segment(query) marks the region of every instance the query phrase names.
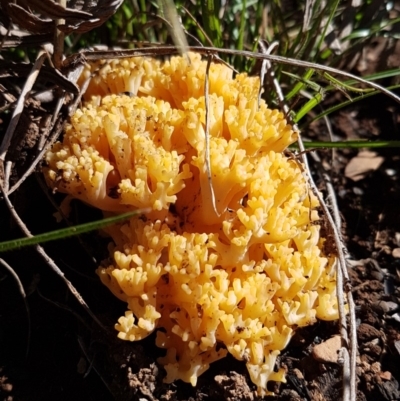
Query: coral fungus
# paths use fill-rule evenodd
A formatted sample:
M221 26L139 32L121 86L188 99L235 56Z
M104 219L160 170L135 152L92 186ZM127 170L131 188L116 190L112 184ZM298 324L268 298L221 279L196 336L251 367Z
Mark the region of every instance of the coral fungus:
M49 185L105 211L120 212L149 206L150 212L108 229L114 243L109 266L97 269L101 280L118 298L127 303L128 309L115 326L121 339L133 341L142 339L157 329L156 345L166 349L166 355L158 360L167 371L166 382L182 379L195 385L198 377L215 361L229 353L246 363L251 379L257 386L260 394L265 394L268 380L284 381L283 371L274 372L276 357L288 343L295 327L312 324L318 318L329 320L338 318L333 259L322 254L317 211L318 202L310 190L300 162L283 154L284 149L296 140L296 135L280 111L269 109L263 100L258 101L260 79L242 74L233 77L232 69L222 64L212 63L209 70L208 113L209 128L206 134L205 79L207 63L197 54L190 54L190 63L187 57L174 57L163 63L154 59L139 57L128 59L96 62L85 67L81 80L93 75L84 99L84 107L75 113L61 143L57 143L46 156L45 174Z

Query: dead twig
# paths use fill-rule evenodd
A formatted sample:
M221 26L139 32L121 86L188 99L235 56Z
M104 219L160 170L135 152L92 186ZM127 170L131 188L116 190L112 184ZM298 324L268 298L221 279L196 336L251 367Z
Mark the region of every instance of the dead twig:
M103 325L93 313L83 298L77 290L70 281L66 278L64 274L55 263L47 254L43 248L39 245L34 245L35 249L42 257L49 266L65 283L72 294L91 317L103 330L107 330ZM11 214L18 225L26 236L33 237L29 230L25 224L19 216L10 200L4 187L0 183L0 189L3 194L4 199L7 206ZM8 177L6 177L6 178L8 182Z
M351 79L369 86L386 95L396 102L400 104L400 96L378 84L374 82L366 80L360 77L338 69L324 65L306 61L280 56L256 52L210 47L193 46L188 48L189 51L197 52L204 55L217 54L225 54L234 55L263 60L268 60L273 63L296 66L303 68L310 68ZM83 56L89 61L95 61L103 59L118 58L124 58L144 56L150 56L171 55L180 53L175 46L161 46L156 48L147 48L128 50L98 51L94 52L83 52L79 54L79 58ZM76 62L77 55L73 55L64 60L63 67L69 67Z
M347 269L347 265L344 252L346 248L344 247L340 232L341 226L341 220L336 198L336 194L329 174L323 169L318 157L315 155L314 157L319 163L321 174L328 193L327 197L331 214L329 215L334 223L332 228L334 231L336 246L339 246L338 250L340 266L337 272L337 287L341 289L345 289L349 312L349 327L347 327L347 322L345 317L344 295L338 296L339 308L344 315L340 317L341 322L341 326L349 335L347 339L350 353L349 358L349 372L350 400L355 400L356 394L356 368L357 346L356 318L355 313L355 305L350 284L350 280Z
M187 56L188 48L188 44L179 17L175 4L172 0L158 0L159 6L167 21L169 31L173 41L177 48L178 48L181 55L185 55L190 62L190 58Z
M209 71L213 58L211 54L207 59L207 63L205 77L205 84L204 88L205 96L205 115L206 119L205 124L205 163L207 172L208 188L208 192L207 196L211 201L212 205L215 215L219 217L220 215L217 209L215 200L215 196L213 187L211 170L210 149L209 137L210 117L209 91Z
M10 122L8 126L2 142L0 146L0 169L5 161L7 152L13 135L23 111L26 97L31 90L39 74L42 65L46 57L46 53L42 51L39 54L25 83L16 105Z
M76 319L80 321L82 325L86 327L89 331L91 328L79 314L69 307L68 306L52 300L44 296L39 289L40 288L36 288L36 291L40 297L41 298L45 301L53 305L58 308L62 309L72 314Z
M81 337L78 337L78 342L79 346L85 357L90 363L90 368L92 368L92 367L104 384L105 386L113 397L115 397L114 393L107 382L107 381L96 367L94 363L94 356L93 358L89 357L88 353Z
M53 132L48 141L48 146L42 148L33 161L27 169L13 186L9 190L6 194L10 195L18 189L22 184L34 171L39 163L43 160L43 156L51 145L56 141L63 129L65 125L65 118L61 116L57 119L57 123L55 124L58 128Z
M31 322L30 315L29 306L27 302L26 295L24 288L21 281L20 280L18 275L15 271L4 259L0 258L0 263L8 272L13 278L17 284L18 290L23 300L27 316L28 325L27 342L26 352L26 356L28 356L29 352L30 345L31 329Z
M9 189L8 194L9 195L18 189L20 186L35 169L38 164L43 160L44 155L57 139L64 128L66 123L66 119L64 115L59 115L61 109L65 101L66 93L64 92L57 102L50 125L42 135L42 138L46 141L46 145L39 144L38 150L39 150L34 160L29 167L14 185ZM90 82L90 76L83 84L81 89L69 108L68 115L71 116L76 110L81 100L81 98L85 92ZM79 68L71 71L66 79L73 84L76 82L82 69L82 64ZM49 138L47 134L53 130Z
M309 180L310 187L317 197L332 230L338 254L338 260L336 274L336 281L338 304L340 328L340 332L343 343L341 360L343 364L343 401L356 401L356 365L357 343L355 313L355 309L351 291L348 285L349 279L344 256L344 252L345 246L340 235L340 218L338 222L333 218L329 209L317 188L310 171L306 152L299 132L298 138L299 147L303 164ZM278 81L274 77L272 81L282 108L290 122L290 110L284 99L282 91ZM344 291L346 287L346 295L349 306L350 322L350 328L348 328L346 320L346 313ZM331 185L329 196L335 206L335 193ZM297 125L292 122L293 127L295 131L299 131ZM340 215L335 212L335 218ZM343 276L347 282L343 283ZM265 51L265 47L260 47Z
M79 94L79 88L70 80L59 71L51 67L42 64L40 72L40 78L44 81L51 82L74 95ZM19 77L29 76L32 69L31 64L10 62L4 60L0 60L0 78L14 77L21 78Z
M55 68L60 69L62 66L62 61L64 53L64 45L65 33L57 28L59 25L63 25L66 22L64 18L60 18L55 21L54 38L54 46L53 61ZM58 0L59 5L65 9L67 6L67 0Z
M258 97L258 107L259 107L265 79L268 69L269 71L269 75L272 79L276 79L273 70L269 70L271 69L271 63L267 60L263 60L262 63L260 73L260 85ZM280 44L277 42L273 42L267 49L264 43L260 40L258 43L259 47L260 46L262 53L269 54Z

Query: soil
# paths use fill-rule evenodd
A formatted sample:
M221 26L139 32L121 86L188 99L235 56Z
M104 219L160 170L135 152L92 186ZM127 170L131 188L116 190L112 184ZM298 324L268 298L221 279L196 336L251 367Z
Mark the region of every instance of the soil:
M244 364L229 357L214 364L200 377L196 388L181 382L163 384L164 371L155 361L163 352L154 346L154 335L138 343L118 341L112 326L125 308L100 282L93 271L106 255L106 239L91 234L47 244L46 250L77 289L106 329L100 328L75 300L64 283L30 247L1 255L18 275L25 289L29 311L25 307L14 278L0 266L0 401L93 400L99 401L118 400L258 400L254 386L250 381ZM348 249L349 270L356 306L359 353L357 363L358 389L357 400L400 400L400 248L400 156L397 149L369 150L347 150L319 151L322 163L332 178L342 219L342 234ZM335 401L340 399L342 385L341 368L335 360L320 354L331 347L324 343L339 332L337 322L320 322L299 330L279 358L278 364L287 370L287 384L270 383L270 390L277 394L267 400L306 400ZM388 140L399 139L400 107L381 95L358 103L331 116L330 120L335 138L340 140L357 138ZM59 227L55 223L50 202L38 184L37 176L31 176L12 198L18 212L34 234ZM21 237L20 233L2 202L0 208L0 240ZM97 212L87 207L73 203L72 221L84 222L100 217ZM323 123L309 125L303 134L311 138L326 139L329 135ZM318 165L311 167L318 178ZM31 127L28 131L37 136L37 130Z

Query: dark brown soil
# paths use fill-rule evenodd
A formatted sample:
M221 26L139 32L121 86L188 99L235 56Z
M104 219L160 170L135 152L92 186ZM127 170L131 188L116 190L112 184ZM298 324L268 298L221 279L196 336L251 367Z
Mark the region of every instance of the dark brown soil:
M0 266L0 401L106 400L257 400L254 386L250 382L244 364L229 357L214 364L199 380L197 387L179 382L169 385L163 383L164 372L155 361L163 353L154 346L154 335L138 344L118 341L112 326L126 307L114 298L96 277L94 270L106 253L106 240L92 234L47 244L45 248L82 295L94 313L106 327L106 332L97 326L70 293L62 281L31 248L1 255L18 274L25 288L29 308L27 312L15 281L4 268ZM359 356L357 365L358 385L357 400L395 400L400 398L400 161L399 149L377 151L366 155L357 150L336 150L319 152L333 180L343 221L343 236L349 251L349 268L356 305ZM289 346L279 358L279 364L287 369L287 384L270 384L276 395L269 400L340 400L342 387L341 368L338 364L317 362L313 348L339 332L337 322L319 322L314 325L297 331ZM375 97L333 115L331 121L336 139L398 139L400 107L383 97ZM56 228L51 205L34 177L30 177L12 199L22 218L35 234ZM22 234L12 221L4 204L0 202L0 240L18 237ZM81 222L99 217L95 211L75 203L71 219ZM327 133L323 123L312 125L303 133L311 137L326 138ZM31 127L31 135L37 135L37 130ZM348 166L358 168L356 174ZM377 168L376 157L381 163Z

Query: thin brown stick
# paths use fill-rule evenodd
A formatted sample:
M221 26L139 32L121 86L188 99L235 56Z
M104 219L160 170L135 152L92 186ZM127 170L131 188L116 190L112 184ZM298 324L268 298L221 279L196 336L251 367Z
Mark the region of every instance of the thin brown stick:
M311 187L318 199L331 229L337 249L338 263L338 267L336 271L337 281L336 279L340 329L340 333L344 343L342 349L343 375L343 401L356 401L356 367L357 345L356 325L355 306L351 290L350 282L346 264L344 250L346 249L341 238L340 231L340 217L338 211L333 213L335 217L333 219L330 209L325 202L317 188L311 176L309 180ZM333 210L337 209L336 198L333 186L331 185L329 176L325 175L324 180L328 190L328 196ZM344 292L346 292L348 306L349 320L349 326L348 328L346 317L346 310L344 304ZM304 152L304 147L300 137L299 139L299 149ZM336 222L335 218L339 219ZM349 350L350 356L347 350Z
M8 190L9 186L9 179L11 175L12 163L11 161L7 161L5 162L4 173L4 186L5 190Z
M312 13L315 2L315 0L306 0L305 5L304 15L303 19L303 23L302 32L306 32L309 31L312 25L311 26Z
M197 29L201 30L200 31L203 35L210 46L213 46L213 43L209 37L206 32L199 23L196 19L186 7L182 5L181 7L184 11L185 13L189 15L189 16L195 24ZM200 45L202 45L201 42ZM190 36L192 36L191 34Z
M325 215L328 218L335 240L339 257L339 265L337 271L337 281L338 303L340 315L340 326L342 337L347 343L350 355L342 348L343 362L343 371L345 383L347 380L347 389L344 385L344 390L348 391L348 396L351 401L356 400L356 370L357 348L357 341L355 305L352 293L345 255L346 248L343 243L340 232L341 226L341 220L336 198L336 194L330 177L324 169L317 154L312 154L316 161L328 194L327 199L329 202L329 209L326 203L321 202L322 208L327 208L330 213ZM344 296L345 291L348 305L349 323L347 326ZM318 192L317 196L321 197Z
M91 329L90 325L76 312L68 306L52 300L43 295L39 289L40 288L36 288L36 292L38 293L39 297L43 299L45 301L53 305L58 308L62 309L68 312L74 316L83 325L89 330Z
M42 257L49 266L65 283L72 294L91 317L103 330L107 330L103 325L93 313L83 298L77 290L70 281L66 278L64 274L51 258L47 255L43 248L39 245L34 245L36 250ZM4 199L7 206L11 214L16 222L23 232L27 237L32 237L31 233L16 211L7 194L4 189L3 185L0 184L0 189L3 194Z
M341 337L344 344L341 351L343 367L343 391L342 396L343 401L356 401L356 362L357 344L355 318L355 309L351 292L347 284L349 280L345 262L343 249L346 249L340 236L338 228L341 226L333 219L329 209L317 188L311 174L308 163L307 156L300 134L298 137L298 142L302 160L309 180L310 187L317 197L332 230L335 242L338 252L338 260L336 274L336 283L338 303L340 330ZM272 81L282 108L290 121L289 108L285 102L281 88L277 80L273 77ZM346 310L344 304L344 286L347 290L346 293L350 311L350 342L349 337L346 316ZM335 200L335 194L332 186L330 196ZM299 132L297 125L293 124L293 129ZM343 282L343 275L346 280L346 287ZM351 351L349 356L348 348ZM338 216L337 212L334 216Z
M260 74L260 86L258 96L258 108L260 103L260 102L264 84L266 74L269 69L269 76L273 79L276 79L273 70L270 70L271 69L271 65L270 61L266 60L263 60L262 63ZM262 54L271 54L271 53L279 44L278 42L274 42L267 48L264 44L264 42L260 40L258 43L259 47L260 46Z
M62 25L65 24L65 19L60 18L60 19L55 20L54 37L54 46L53 61L55 68L60 69L62 65L63 56L64 52L64 43L65 35L62 31L58 29L58 25ZM67 4L67 0L58 0L59 5L66 9Z
M355 305L351 290L350 279L347 268L347 264L345 260L344 250L347 249L343 246L343 242L340 233L341 225L341 221L335 193L332 182L328 174L324 173L324 180L328 193L328 197L330 205L330 209L332 210L333 220L337 229L337 234L336 245L341 247L338 251L341 258L341 270L343 274L345 282L343 288L345 288L349 310L349 329L346 331L349 332L350 368L349 366L350 384L349 382L350 390L350 400L356 400L356 369L357 347L356 317L355 314ZM344 304L339 306L344 309ZM340 298L338 302L344 302ZM347 324L345 320L343 324Z
M18 189L23 183L33 172L36 168L38 164L42 161L45 153L52 144L56 141L59 136L65 125L60 122L65 119L63 117L59 117L58 120L60 123L58 129L53 132L48 141L48 146L41 149L27 169L13 186L9 190L6 194L10 195Z
M78 343L85 357L90 363L90 367L92 367L104 384L105 386L113 397L115 398L115 394L114 393L110 387L107 381L96 367L94 364L94 358L90 358L86 350L85 346L81 337L78 337Z
M8 126L2 142L0 146L0 162L4 163L9 146L13 135L23 111L24 107L25 100L27 95L31 90L37 78L40 71L42 65L46 57L46 52L40 52L36 60L26 81L18 100L16 105L10 122Z
M191 46L188 50L207 55L212 54L226 54L235 55L263 60L266 59L272 62L280 64L296 66L304 68L311 68L348 78L367 85L386 95L398 103L400 103L400 97L394 93L380 85L344 71L331 67L306 61L289 58L281 56L260 53L256 52L210 47ZM84 52L79 54L81 57L82 55L89 61L93 61L112 58L122 58L148 56L173 55L178 53L178 49L174 46L162 46L155 48L146 48L130 50L99 51L95 52ZM64 65L67 67L74 63L77 55L73 55L65 60Z
M42 65L40 72L40 76L43 81L50 82L75 95L79 92L79 88L59 71L50 66ZM31 64L25 63L17 63L9 61L4 60L0 60L0 78L16 77L19 78L27 76L28 77L32 70ZM85 57L81 56L79 58L79 52L74 58L75 63ZM48 53L46 49L45 51L48 58Z
M26 293L17 273L15 271L4 259L0 258L0 263L9 273L13 278L17 284L18 290L23 300L27 316L28 326L27 341L26 356L28 356L29 352L30 345L31 327L31 323L29 307L26 297Z
M216 216L220 216L216 205L214 192L212 180L211 167L210 154L209 131L210 123L209 86L209 71L213 58L212 54L207 58L207 63L205 77L205 84L204 88L205 94L205 115L206 119L205 124L205 161L207 173L207 177L209 185L209 191L213 209Z
M35 158L29 167L14 185L10 189L7 193L9 195L18 189L20 186L35 169L38 164L42 161L44 155L57 139L65 126L66 122L63 116L58 116L65 99L65 92L57 103L50 126L47 130L49 133L55 126L57 128L48 139L45 146L39 146L39 151ZM80 91L69 108L69 115L71 116L76 110L81 100L81 98L85 92L89 84L91 78L89 77L83 84ZM82 65L81 68L73 71L69 74L68 78L71 82L75 83L79 76L82 69ZM42 135L45 136L46 132Z
M162 12L164 16L168 23L167 25L171 36L174 43L179 50L180 54L187 57L188 49L188 45L185 34L182 27L176 7L173 0L158 0L159 5Z

